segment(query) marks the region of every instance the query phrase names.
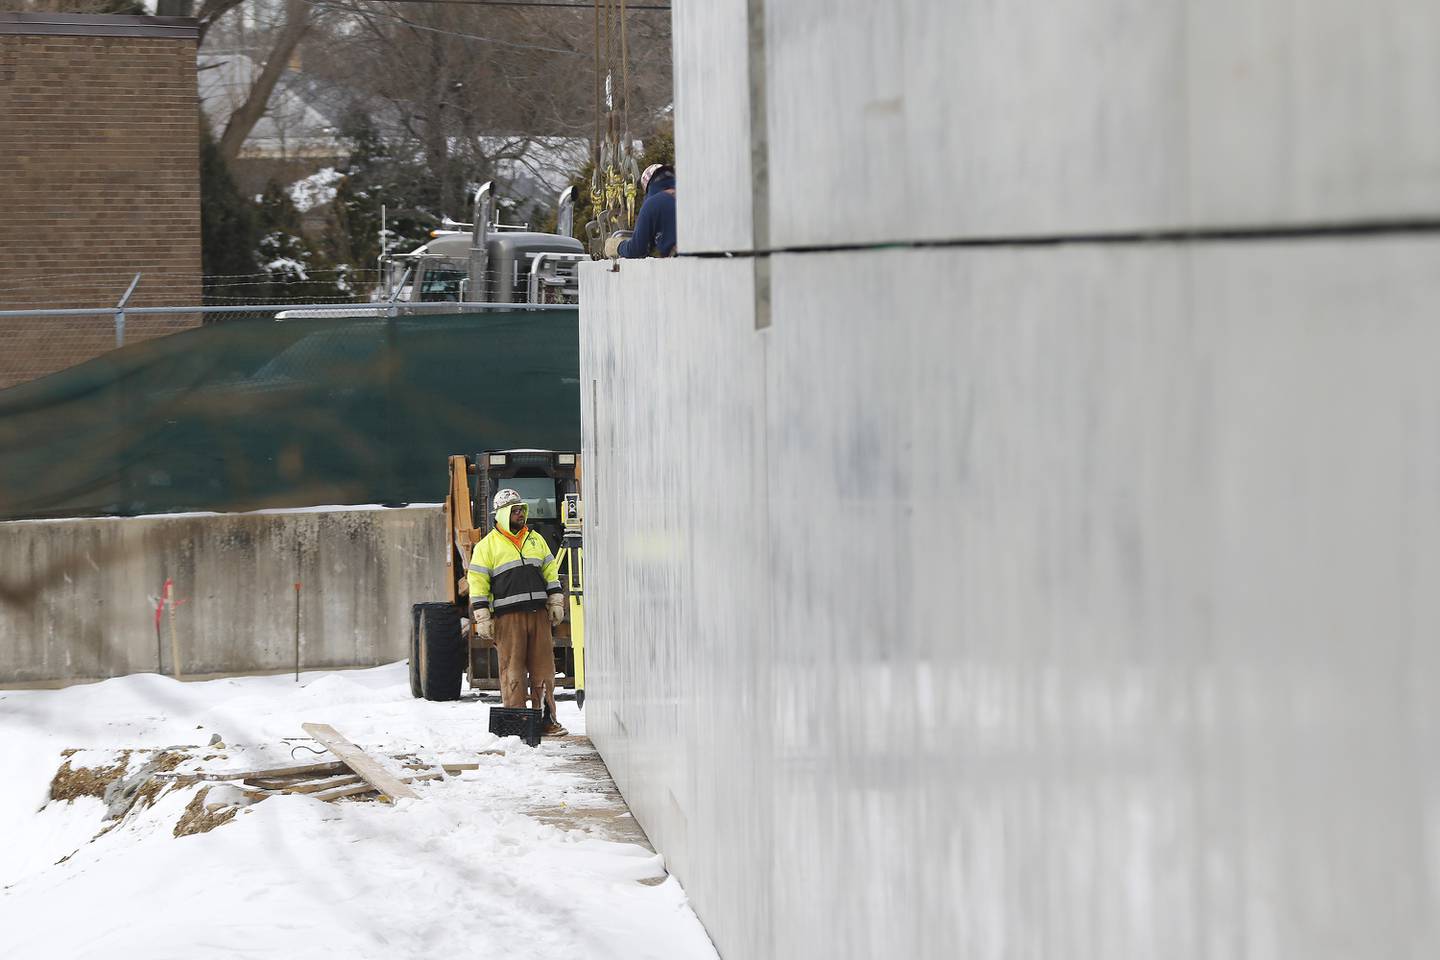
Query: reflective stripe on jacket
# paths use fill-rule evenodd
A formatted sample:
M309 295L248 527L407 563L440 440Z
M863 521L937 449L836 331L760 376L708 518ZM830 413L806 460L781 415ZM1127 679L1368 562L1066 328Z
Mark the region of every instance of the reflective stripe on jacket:
M541 535L526 528L520 548L498 528L494 528L475 546L467 572L471 609L490 607L498 614L521 610L539 609L545 605L548 594L562 592L558 576L558 562Z

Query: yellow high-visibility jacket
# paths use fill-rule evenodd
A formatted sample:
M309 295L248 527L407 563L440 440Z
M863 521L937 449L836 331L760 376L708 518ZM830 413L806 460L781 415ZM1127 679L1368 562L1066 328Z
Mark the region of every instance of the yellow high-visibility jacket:
M526 527L518 534L512 535L496 526L474 548L467 570L471 610L489 607L498 615L510 612L539 609L545 606L548 594L560 593L562 589L558 576L558 563L542 536Z

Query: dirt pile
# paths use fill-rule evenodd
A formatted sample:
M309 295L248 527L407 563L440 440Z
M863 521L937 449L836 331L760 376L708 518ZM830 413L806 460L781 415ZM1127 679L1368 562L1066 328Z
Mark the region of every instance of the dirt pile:
M130 750L119 751L118 761L110 765L88 767L84 766L72 767L71 763L78 751L68 750L61 754L66 757L51 781L50 796L52 800L68 801L87 796L102 799L110 786L124 776L129 766Z
M174 827L173 834L176 838L207 832L234 819L240 807L223 803L206 803L211 787L204 787L197 792Z

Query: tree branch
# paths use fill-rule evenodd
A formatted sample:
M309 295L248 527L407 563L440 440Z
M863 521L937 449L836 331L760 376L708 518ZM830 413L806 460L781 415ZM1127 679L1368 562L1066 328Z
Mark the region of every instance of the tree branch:
M239 5L244 0L204 0L196 14L198 30L198 41L197 46L202 46L208 31L217 21L232 9Z
M238 157L242 144L266 110L272 93L300 41L310 26L310 7L302 0L287 0L287 11L285 24L246 100L230 117L219 144L219 151L228 164Z

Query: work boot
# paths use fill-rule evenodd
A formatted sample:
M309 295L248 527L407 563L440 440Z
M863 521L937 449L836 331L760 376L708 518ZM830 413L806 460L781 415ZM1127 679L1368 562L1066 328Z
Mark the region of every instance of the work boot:
M559 737L568 736L568 730L555 721L551 720L548 724L542 731L542 735L546 737Z

